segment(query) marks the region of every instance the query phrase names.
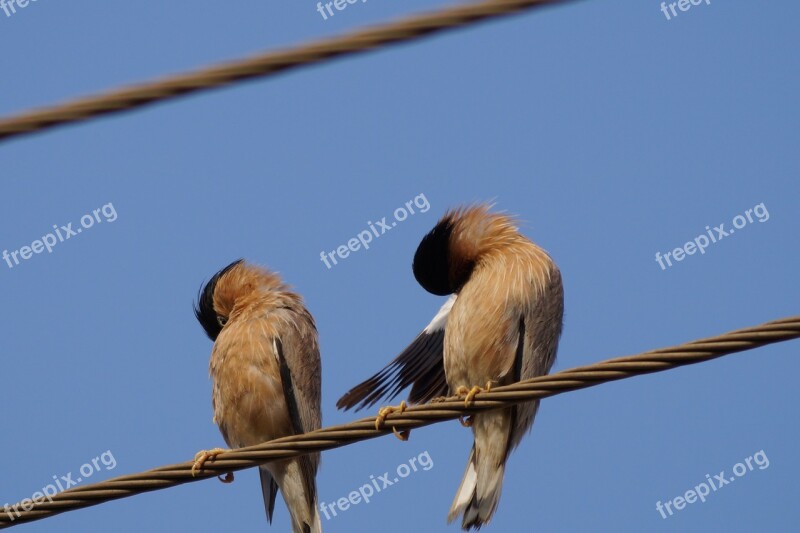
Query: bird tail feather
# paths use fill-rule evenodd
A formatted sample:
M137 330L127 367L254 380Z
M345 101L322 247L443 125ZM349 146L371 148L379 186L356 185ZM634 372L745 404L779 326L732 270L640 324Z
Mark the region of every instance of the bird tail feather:
M311 458L306 455L283 462L274 462L268 465L279 486L292 518L292 527L293 533L321 533L322 529L317 505L316 486Z
M497 507L501 495L507 452L507 439L497 443L498 436L509 434L511 418L506 412L477 414L473 419L473 430L475 434L475 442L469 457L463 478L448 515L448 522L452 522L458 515L463 515L462 526L463 530L479 529L490 521Z

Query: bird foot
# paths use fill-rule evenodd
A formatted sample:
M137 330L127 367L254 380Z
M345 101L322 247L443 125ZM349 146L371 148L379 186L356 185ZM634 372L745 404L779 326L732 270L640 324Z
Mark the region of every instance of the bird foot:
M430 400L429 403L441 403L446 401L449 399L445 396L438 396L440 397L436 397Z
M486 383L486 387L484 388L478 386L474 386L468 389L467 387L461 386L456 390L456 394L460 397L465 395L465 406L468 407L478 393L491 391L491 381Z
M406 401L402 401L398 406L388 406L380 408L375 421L375 427L378 431L384 423L388 415L394 413L403 413L407 407ZM398 431L393 425L392 430L397 438L403 441L407 441L410 434L410 430Z
M227 451L219 447L211 450L200 450L195 456L191 471L193 477L195 476L198 470L202 470L206 461L211 460L213 461L216 456ZM232 483L234 480L234 476L233 472L229 472L222 476L218 476L219 480L224 483Z

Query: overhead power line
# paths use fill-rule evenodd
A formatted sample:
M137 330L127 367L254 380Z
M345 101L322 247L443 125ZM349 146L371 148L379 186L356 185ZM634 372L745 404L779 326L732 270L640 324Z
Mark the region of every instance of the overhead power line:
M452 397L445 401L410 407L402 413L390 414L381 429L375 429L375 418L365 418L347 424L325 428L309 433L270 441L265 443L220 454L193 477L191 461L159 468L141 473L118 477L107 481L69 489L53 496L51 501L35 502L26 511L18 504L19 516L0 513L0 529L142 493L166 488L256 466L267 462L340 447L392 433L394 429L404 431L488 410L509 407L518 403L544 398L609 382L711 360L722 356L800 337L800 316L794 316L669 348L664 348L575 368L501 387L479 394L473 403L466 407L463 399Z
M70 123L82 121L99 116L133 109L169 99L250 79L270 76L301 66L324 62L335 58L369 51L473 24L477 22L552 4L576 0L486 0L481 2L457 6L405 18L338 36L304 44L285 50L280 50L204 68L193 72L175 75L162 79L139 84L0 119L0 141Z

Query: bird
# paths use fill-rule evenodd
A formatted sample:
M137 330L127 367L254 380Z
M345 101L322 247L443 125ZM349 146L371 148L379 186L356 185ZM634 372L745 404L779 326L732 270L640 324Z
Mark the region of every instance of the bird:
M321 365L318 338L315 322L300 296L286 285L278 274L239 259L220 270L202 287L194 308L196 318L214 344L210 360L209 371L212 382L212 403L215 422L229 448L239 448L278 438L319 429L321 424ZM317 504L316 476L321 457L317 453L268 463L258 467L267 519L271 525L277 492L281 492L290 513L293 533L320 533L321 525ZM225 450L216 448L209 451L203 450L196 455L193 472ZM222 481L233 481L230 476Z
M519 232L514 217L492 211L492 205L474 204L449 210L422 239L414 256L412 268L416 280L426 291L439 296L449 296L433 319L405 350L380 371L345 394L336 404L341 409L371 407L383 399L391 400L410 384L409 403L426 403L454 394L463 397L467 407L477 394L492 388L547 374L554 364L563 325L564 293L560 270L547 252ZM461 423L471 427L474 441L463 477L448 514L448 524L461 515L461 527L466 531L479 529L490 522L498 506L507 459L531 428L538 409L538 400L507 408L477 413ZM398 408L381 408L376 424L390 412Z

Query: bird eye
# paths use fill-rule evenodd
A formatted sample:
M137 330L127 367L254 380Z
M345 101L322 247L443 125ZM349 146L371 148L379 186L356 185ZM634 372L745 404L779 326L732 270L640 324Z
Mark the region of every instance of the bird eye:
M217 317L218 325L219 323L220 327L224 327L226 324L228 320L228 318L227 317L219 316Z

